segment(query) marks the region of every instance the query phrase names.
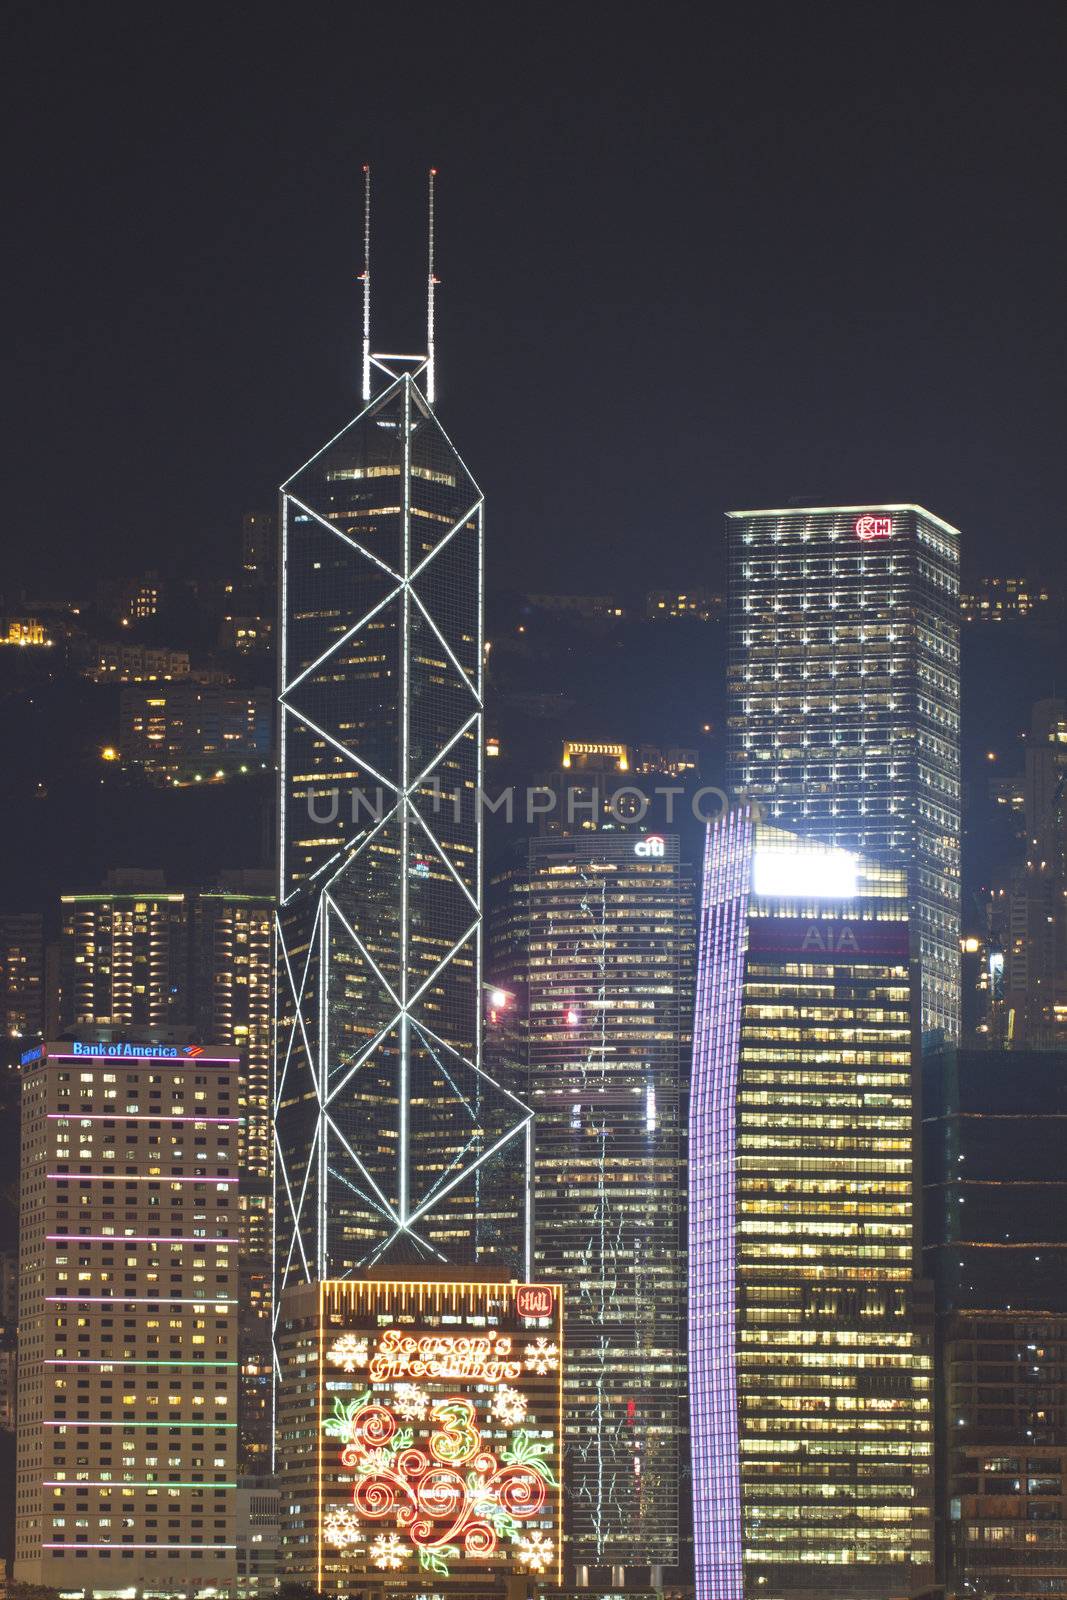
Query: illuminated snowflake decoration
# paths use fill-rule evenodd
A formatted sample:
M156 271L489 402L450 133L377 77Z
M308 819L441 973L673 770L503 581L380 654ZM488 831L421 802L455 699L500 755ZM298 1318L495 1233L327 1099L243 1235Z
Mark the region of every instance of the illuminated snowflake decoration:
M370 1556L374 1565L383 1571L399 1569L410 1552L405 1542L395 1533L377 1535L369 1547Z
M323 1535L326 1542L337 1549L349 1549L362 1542L363 1536L360 1528L358 1516L353 1506L348 1504L338 1504L330 1507L326 1512L323 1523Z
M541 1531L535 1530L514 1540L519 1563L534 1573L543 1574L554 1561L554 1548L552 1540Z
M527 1409L527 1402L523 1394L511 1387L503 1386L495 1393L491 1407L493 1414L506 1426L513 1426L524 1421Z
M395 1410L400 1417L406 1420L418 1420L425 1417L429 1406L429 1397L426 1391L413 1383L398 1383L395 1388Z
M345 1333L336 1339L327 1352L329 1359L335 1364L341 1366L346 1373L352 1373L358 1368L366 1365L368 1357L368 1340L351 1333Z
M558 1365L558 1346L542 1336L528 1346L525 1355L525 1365L528 1370L542 1376L556 1370Z

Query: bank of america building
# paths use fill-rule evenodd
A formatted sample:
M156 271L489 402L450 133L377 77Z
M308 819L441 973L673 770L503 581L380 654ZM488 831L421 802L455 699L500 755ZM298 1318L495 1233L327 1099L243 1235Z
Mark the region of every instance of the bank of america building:
M920 944L922 1028L959 1033L960 758L959 753L959 532L918 505L883 504L732 512L727 515L729 582L729 781L731 789L760 802L769 822L908 870L910 913Z

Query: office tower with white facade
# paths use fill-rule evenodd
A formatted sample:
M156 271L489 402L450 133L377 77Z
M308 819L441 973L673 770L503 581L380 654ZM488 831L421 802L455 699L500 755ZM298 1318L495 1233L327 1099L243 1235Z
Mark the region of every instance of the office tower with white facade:
M959 532L919 506L882 504L731 512L727 517L729 596L729 785L735 793L759 801L770 821L908 870L910 907L921 950L922 1027L955 1039L960 1026Z

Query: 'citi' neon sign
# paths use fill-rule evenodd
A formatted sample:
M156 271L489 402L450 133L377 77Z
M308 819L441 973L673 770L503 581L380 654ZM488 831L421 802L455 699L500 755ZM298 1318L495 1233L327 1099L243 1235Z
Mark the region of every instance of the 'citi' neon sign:
M859 540L868 541L878 539L889 538L892 533L892 517L878 517L868 513L857 518L854 523L854 531Z

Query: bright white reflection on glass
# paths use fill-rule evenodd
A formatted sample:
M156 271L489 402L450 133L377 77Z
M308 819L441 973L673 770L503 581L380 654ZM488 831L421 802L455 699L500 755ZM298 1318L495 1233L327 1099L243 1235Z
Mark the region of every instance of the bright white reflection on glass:
M850 852L835 848L799 850L771 849L754 851L752 887L756 895L781 898L816 898L839 899L854 897L857 892L857 860Z

